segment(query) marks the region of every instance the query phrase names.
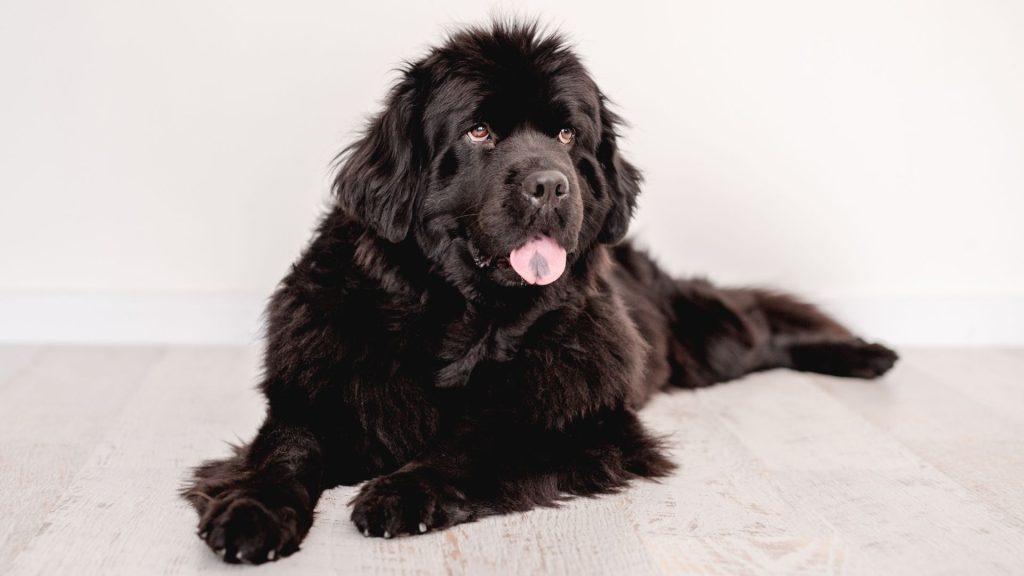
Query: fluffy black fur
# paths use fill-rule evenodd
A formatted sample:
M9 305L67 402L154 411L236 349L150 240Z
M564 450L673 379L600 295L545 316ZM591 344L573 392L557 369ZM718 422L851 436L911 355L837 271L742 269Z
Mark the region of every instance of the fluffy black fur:
M388 537L439 530L483 517L550 505L567 496L614 492L632 479L665 476L673 467L635 412L657 389L704 386L775 366L868 379L884 374L897 359L891 350L862 340L816 309L786 295L759 290L722 289L705 282L673 279L623 240L639 193L640 175L621 155L616 141L617 116L576 57L559 37L541 33L532 25L498 24L459 32L407 68L361 139L347 150L335 183L336 203L270 302L262 389L269 403L266 419L254 440L226 459L202 464L183 493L199 513L199 536L228 561L264 562L294 553L312 524L314 507L325 488L366 482L352 502L351 520L364 535ZM508 265L508 252L538 232L553 237L569 251L564 276L548 286L525 285ZM542 169L563 173L567 187L553 208L540 209L522 189L526 175ZM474 143L466 133L483 123L491 137ZM563 127L575 133L568 145L558 140Z

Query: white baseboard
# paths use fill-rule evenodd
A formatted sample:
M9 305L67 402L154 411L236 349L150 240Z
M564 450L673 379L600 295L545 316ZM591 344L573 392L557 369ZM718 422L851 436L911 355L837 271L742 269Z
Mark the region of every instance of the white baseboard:
M818 299L817 303L867 339L906 345L939 346L1024 346L1024 295L1016 296L899 296Z
M136 296L88 295L20 295L0 294L0 343L158 344L229 344L250 343L259 340L265 298L253 296L202 296L196 295ZM1024 346L1024 296L980 297L902 297L888 297L817 299L818 303L869 339L900 345L967 346L993 345Z
M187 295L0 295L0 342L30 343L133 344L234 344L255 342L260 338L264 298L249 296Z

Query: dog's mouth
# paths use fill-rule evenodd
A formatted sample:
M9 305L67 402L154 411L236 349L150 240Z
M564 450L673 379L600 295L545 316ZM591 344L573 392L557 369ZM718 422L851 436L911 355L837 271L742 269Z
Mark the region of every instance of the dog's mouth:
M512 268L523 280L530 284L541 285L547 285L557 280L563 273L566 267L567 253L564 247L551 237L544 235L537 235L522 245L512 250L508 258Z
M524 283L542 286L553 283L564 274L567 262L567 251L558 241L546 235L537 234L519 246L513 249L507 257L488 256L481 252L472 241L468 243L471 255L476 266L481 269L509 267Z
M475 265L479 268L484 269L492 266L494 262L494 258L490 256L486 256L478 249L474 243L470 240L467 244Z

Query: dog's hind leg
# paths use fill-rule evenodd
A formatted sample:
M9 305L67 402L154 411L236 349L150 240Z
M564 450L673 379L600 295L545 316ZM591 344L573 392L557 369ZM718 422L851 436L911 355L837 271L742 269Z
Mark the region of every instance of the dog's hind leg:
M895 352L879 344L866 342L820 310L789 295L758 289L719 289L704 281L680 281L672 302L672 329L674 340L671 353L674 370L672 383L682 387L704 386L736 378L750 372L780 367L846 377L875 378L889 370L898 358Z
M788 295L749 289L745 294L756 303L757 310L767 324L770 331L770 351L767 358L768 367L780 366L802 371L814 372L844 377L875 378L887 372L897 362L898 354L881 344L868 342L856 336L849 330L815 307Z

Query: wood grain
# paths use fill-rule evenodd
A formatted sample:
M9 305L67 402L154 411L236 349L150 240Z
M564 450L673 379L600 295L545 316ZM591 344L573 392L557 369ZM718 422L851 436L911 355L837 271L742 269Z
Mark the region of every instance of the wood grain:
M223 565L194 535L195 514L175 495L189 465L228 452L227 441L250 437L259 423L264 405L254 388L259 356L252 348L0 348L0 574L210 574L252 571L262 574L752 574L1019 574L1024 546L1024 354L1016 350L909 350L896 370L880 382L869 383L778 371L755 375L724 386L660 395L642 413L643 420L664 436L679 470L663 482L641 482L615 496L571 501L557 508L489 519L436 534L390 540L362 538L347 519L353 487L331 490L319 504L317 521L301 552L281 562L255 568Z
M0 505L0 573L40 530L44 530L46 514L68 490L74 476L84 463L109 425L109 420L120 412L127 398L137 388L139 380L153 364L160 352L154 349L122 348L52 348L35 355L16 370L8 370L8 380L0 389Z

